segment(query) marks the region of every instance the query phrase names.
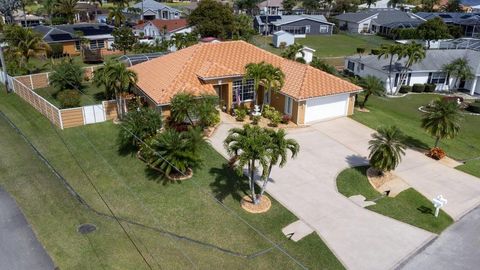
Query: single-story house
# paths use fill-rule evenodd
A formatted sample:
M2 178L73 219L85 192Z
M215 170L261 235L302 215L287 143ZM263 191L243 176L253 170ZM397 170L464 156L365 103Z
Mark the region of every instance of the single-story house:
M442 49L438 50L427 50L425 59L413 65L408 72L406 85L423 84L436 84L436 91L447 91L451 89L458 88L468 90L471 95L480 94L480 51L465 49L455 49L445 50ZM370 75L377 77L383 81L387 91L395 91L399 85L399 76L404 67L406 59L402 59L399 61L394 61L392 67L391 82L389 82L389 58L379 58L375 55L365 55L361 56L350 56L345 59L345 69L360 77L364 77ZM472 71L475 75L474 79L465 81L457 80L457 85L455 86L455 78L443 72L443 66L459 58L464 58L468 60Z
M358 8L361 9L390 9L392 8L390 0L379 0L370 5L370 8L366 3L358 5ZM415 9L415 5L411 5L399 3L395 8L396 9L404 11L411 11L414 7Z
M261 15L282 15L283 11L283 0L268 0L260 2L256 5Z
M80 37L76 34L81 31L83 34L82 38L88 39L91 42L86 46L92 49L101 49L103 51L112 49L113 39L112 32L114 27L104 24L83 23L79 24L70 24L50 26L40 25L31 28L39 33L47 44L57 44L59 43L63 45L63 53L73 55L79 55L81 46L80 41Z
M134 4L131 8L123 10L128 16L128 17L135 20L151 20L158 19L165 20L180 19L181 11L153 0L143 0L138 3ZM131 12L132 8L140 11L139 13Z
M272 41L273 45L277 48L281 47L282 45L287 46L291 45L295 42L295 38L294 35L285 31L281 30L281 31L274 32L272 36Z
M426 20L429 20L437 17L442 19L447 25L455 25L460 26L463 30L463 37L477 37L480 33L480 13L472 13L450 12L419 12L416 14Z
M29 27L43 24L45 20L45 18L44 17L31 14L28 14L24 15L23 11L15 11L13 14L13 20L15 24L25 27Z
M371 9L366 11L345 13L335 16L337 20L340 29L354 33L378 33L388 35L392 29L403 28L415 28L425 20L415 14L394 9L382 10Z
M195 95L208 94L219 96L221 104L229 111L238 105L251 107L255 92L253 80L244 80L245 66L250 63L258 63L264 61L280 68L285 75L285 84L277 93L270 92L261 87L257 94L259 104L269 104L281 112L290 115L293 122L300 124L309 124L313 122L353 114L355 94L361 91L360 87L342 79L307 65L286 59L261 49L244 41L227 41L229 42L200 43L149 61L130 67L138 76L136 87L137 94L145 96L150 106L155 107L165 117L170 115L170 100L176 94L183 91L190 92Z
M281 15L269 16L262 15L254 17L254 27L260 34L269 35L282 30L293 34L297 37L304 37L307 35L331 35L333 30L334 24L327 21L323 15Z
M155 20L147 21L143 22L134 26L133 31L135 35L140 36L143 34L144 37L157 39L157 38L169 40L171 36L177 33L191 33L192 29L188 24L187 19L179 19L167 20L153 19Z

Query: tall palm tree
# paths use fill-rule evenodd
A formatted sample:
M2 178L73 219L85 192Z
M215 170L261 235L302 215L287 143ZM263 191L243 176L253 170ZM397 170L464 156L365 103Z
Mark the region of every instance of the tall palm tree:
M432 136L436 138L434 148L438 147L439 139L448 138L453 139L458 133L460 129L460 123L462 116L458 104L454 101L446 99L441 98L434 101L428 111L424 114L422 119L421 126Z
M453 88L455 88L459 79L462 80L470 80L475 78L470 65L468 59L464 58L457 58L450 63L443 66L443 71L451 76L455 77L455 82L454 80Z
M129 2L131 1L127 0L114 0L112 1L115 6L123 8L129 7Z
M255 92L254 99L256 105L257 103L258 97L257 97L260 84L268 91L281 89L283 87L284 81L285 76L281 69L263 61L259 63L250 63L246 65L245 70L245 79L253 79L254 83L254 88Z
M78 2L78 0L57 0L55 4L55 9L56 9L58 13L62 14L67 19L68 23L73 24L75 20L75 15L76 11L75 7Z
M364 108L366 103L368 99L371 95L381 96L385 94L385 88L383 82L377 77L370 75L369 75L364 78L360 80L359 85L363 88L365 95L363 102L361 105L361 108Z
M249 184L252 202L257 205L262 198L255 193L255 178L256 164L258 163L263 170L262 177L264 177L268 167L269 161L269 151L265 146L271 144L271 138L264 129L257 126L251 126L247 124L242 128L234 128L230 129L228 135L224 141L224 145L229 155L238 161L237 171L241 173L246 165L248 169Z
M406 58L405 64L402 71L399 76L399 83L397 88L395 94L397 94L400 88L406 81L408 76L408 72L412 66L414 64L423 60L426 56L426 52L422 44L421 44L413 42L412 43L405 45L402 46L403 48L399 55Z
M382 57L387 58L389 58L388 74L389 82L389 88L391 94L392 92L392 66L394 57L397 56L397 61L401 59L402 55L401 50L402 52L402 45L394 44L382 44L379 50L378 59Z
M286 164L289 151L291 155L291 158L295 158L299 152L300 148L299 144L293 139L286 139L286 133L284 129L280 129L276 131L272 129L265 130L269 133L271 139L270 144L267 148L269 149L269 163L267 172L265 175L261 189L260 196L262 196L264 192L269 181L270 176L273 166L278 164L281 168Z
M94 71L94 83L99 86L101 85L105 86L105 89L107 96L111 96L113 92L117 103L117 110L118 116L121 120L123 118L125 111L126 104L124 104L122 95L130 90L130 88L138 81L137 75L135 72L127 68L123 63L113 60L109 60L101 67Z
M108 20L113 21L115 26L118 27L119 27L126 21L126 17L124 11L123 13L124 8L120 6L109 7Z
M282 57L288 59L292 60L296 60L297 59L297 55L300 53L302 60L305 55L303 51L304 46L300 44L296 43L294 43L286 48L281 54Z
M172 97L170 104L171 110L171 116L173 120L177 123L182 123L187 118L191 125L195 125L192 119L193 114L195 114L194 110L195 104L195 99L193 94L185 92L181 92Z
M402 157L405 153L406 146L403 142L404 137L401 131L395 126L388 127L380 127L376 133L372 134L373 139L369 141L369 148L370 152L369 157L371 166L376 169L381 173L390 171L395 169L401 161Z
M46 52L50 47L42 40L41 36L29 28L24 28L20 26L14 25L4 27L4 37L9 46L8 50L10 50L20 58L21 58L28 64L30 58L38 53Z

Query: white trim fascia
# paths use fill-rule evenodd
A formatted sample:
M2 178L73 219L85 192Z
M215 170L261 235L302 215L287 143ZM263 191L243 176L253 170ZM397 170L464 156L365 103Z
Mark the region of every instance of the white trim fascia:
M318 22L330 25L334 25L334 23L331 23L327 21L324 21L308 17L302 17L304 18L299 18L299 19L286 22L281 23L273 22L272 21L272 25L277 26L279 26L291 23L296 22L307 19L317 22Z

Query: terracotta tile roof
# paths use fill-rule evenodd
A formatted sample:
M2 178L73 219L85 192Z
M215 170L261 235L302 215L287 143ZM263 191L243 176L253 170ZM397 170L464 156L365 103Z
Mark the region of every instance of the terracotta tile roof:
M138 24L134 26L134 29L143 29L144 26L149 23L152 23L157 29L162 30L166 27L167 31L170 32L184 28L188 26L188 23L186 19L177 19L167 20L156 19L149 21L145 21L144 23Z
M138 81L137 86L159 104L168 104L172 96L181 91L188 91L198 95L203 93L216 94L212 85L204 82L204 80L231 77L241 77L244 73L247 63L257 63L264 61L282 69L285 75L285 83L280 92L298 100L302 100L322 96L358 91L362 88L349 82L304 64L282 58L243 41L229 41L214 43L202 43L181 50L131 67L138 75Z

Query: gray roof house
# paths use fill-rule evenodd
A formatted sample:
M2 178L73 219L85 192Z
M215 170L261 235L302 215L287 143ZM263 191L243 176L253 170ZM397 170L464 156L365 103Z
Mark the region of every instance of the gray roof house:
M153 0L144 0L132 6L132 8L140 10L140 15L132 13L127 9L124 10L125 13L128 14L131 19L149 20L158 19L167 20L176 19L180 18L181 11L177 9L168 6Z
M464 89L468 91L470 95L480 94L480 51L465 49L452 49L450 50L427 50L425 58L420 62L414 64L409 70L406 85L423 84L427 83L436 85L436 91L447 91L453 89ZM388 76L389 72L389 58L379 58L375 55L364 55L360 56L356 55L345 58L345 69L357 76L364 77L370 75L380 78L385 84L387 91L392 92L399 87L399 74L404 68L406 59L402 59L393 63L392 68L391 80ZM455 78L443 72L443 66L459 58L463 58L467 59L472 71L475 75L475 79L465 81Z
M254 28L260 33L269 35L278 31L282 31L288 32L298 37L304 37L307 35L331 35L333 30L334 24L327 21L323 15L285 15L267 16L261 15L259 16L255 16L254 21Z
M480 13L472 13L450 12L418 12L417 15L427 20L432 19L437 17L442 19L446 24L460 26L463 30L463 37L478 37L480 30Z
M401 28L414 28L426 20L412 13L393 9L383 10L377 10L373 9L373 10L351 13L345 13L335 16L339 23L340 29L355 33L378 33L387 35L392 29Z

